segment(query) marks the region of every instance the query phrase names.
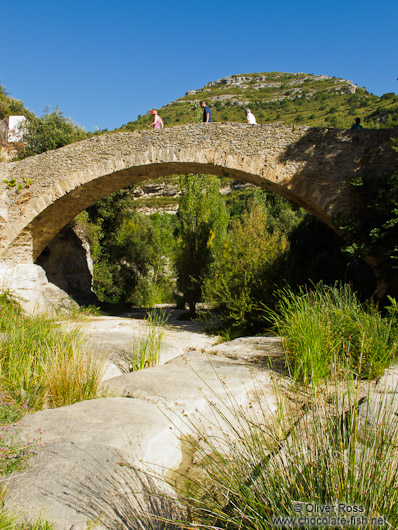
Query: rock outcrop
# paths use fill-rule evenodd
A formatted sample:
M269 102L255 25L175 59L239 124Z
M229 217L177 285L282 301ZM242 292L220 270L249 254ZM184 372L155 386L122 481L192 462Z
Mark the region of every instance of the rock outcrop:
M83 233L73 229L71 225L66 225L47 246L35 262L45 270L48 280L64 291L69 295L80 305L98 304L98 300L92 288L93 278L93 264L90 252L89 244Z
M55 285L49 282L47 277L43 268L37 265L25 264L15 265L0 263L0 290L9 291L17 300L25 311L30 314L37 313L46 313L53 314L65 311L67 312L79 306L65 292Z

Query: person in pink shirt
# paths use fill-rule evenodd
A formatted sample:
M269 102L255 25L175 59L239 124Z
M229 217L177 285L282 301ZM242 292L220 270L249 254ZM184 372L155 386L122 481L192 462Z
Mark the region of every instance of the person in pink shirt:
M157 110L152 110L153 120L153 122L147 127L153 127L153 129L159 129L164 127L163 121L162 120L158 114Z

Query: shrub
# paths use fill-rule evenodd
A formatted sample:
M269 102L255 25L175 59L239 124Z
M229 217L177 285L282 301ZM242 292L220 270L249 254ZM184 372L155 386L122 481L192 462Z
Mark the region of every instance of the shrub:
M24 136L24 144L21 145L21 149L18 155L22 158L42 153L46 151L56 149L65 145L85 139L87 135L84 130L77 125L70 119L65 117L59 109L57 107L52 113L46 108L41 118L34 117L32 116L28 123L28 129Z
M197 303L202 299L202 287L225 236L228 220L228 216L223 197L219 194L220 182L218 178L210 175L181 175L179 185L181 192L179 199L176 257L177 285L189 307L192 317L195 316Z
M283 233L277 228L272 229L272 220L262 205L256 203L249 211L244 213L241 218L234 220L226 241L212 268L205 285L205 299L216 305L217 311L221 316L224 327L234 330L232 335L257 332L263 325L264 321L263 303L270 301L277 282L283 274L284 268L284 256L288 245L287 240Z

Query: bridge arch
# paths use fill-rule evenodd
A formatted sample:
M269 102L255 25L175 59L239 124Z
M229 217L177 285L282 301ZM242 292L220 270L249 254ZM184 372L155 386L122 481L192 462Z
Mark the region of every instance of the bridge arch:
M385 171L395 163L390 141L391 131L377 130L357 132L303 127L272 125L249 126L245 124L195 124L148 132L118 133L98 136L17 162L0 165L0 174L4 187L0 196L0 260L12 263L34 263L45 247L68 222L93 203L115 191L147 179L185 173L200 173L224 176L249 182L274 192L301 206L336 230L333 219L338 214L347 214L356 207L355 199L348 184L348 178L359 175L364 169L372 166L376 174ZM6 184L14 181L17 186L11 187Z

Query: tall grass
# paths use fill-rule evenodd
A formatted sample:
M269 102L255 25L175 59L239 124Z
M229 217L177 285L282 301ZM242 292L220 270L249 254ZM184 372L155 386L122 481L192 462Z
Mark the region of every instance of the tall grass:
M0 421L3 425L0 429L0 483L9 474L22 469L27 459L36 452L37 440L31 444L22 442L18 437L18 433L5 424L14 422L29 410L66 405L85 399L96 397L100 391L100 381L103 362L95 358L84 348L81 337L78 331L68 333L61 331L54 320L43 316L27 317L17 302L6 292L0 294ZM23 523L17 515L0 507L0 530L52 530L53 526L48 522L41 519L34 523ZM0 504L6 490L0 489Z
M179 490L179 499L185 506L173 523L179 528L246 530L301 527L305 529L314 527L362 529L376 528L370 521L383 516L387 521L383 528L398 528L398 461L396 451L396 442L398 435L398 423L385 403L386 396L382 396L375 407L364 405L359 397L359 382L353 385L336 382L339 391L325 394L315 391L305 397L302 418L288 425L284 415L269 416L268 410L261 416L254 416L239 408L230 399L227 412L213 404L214 424L219 429L211 436L208 429L198 437L197 427L193 426L194 437L190 437L188 451L201 468L201 473L187 474ZM326 505L332 508L329 515L329 525L304 520L301 526L297 518L319 516L316 510ZM347 517L348 523L335 523L336 517ZM350 519L351 516L368 518L364 520ZM283 404L287 415L287 399Z
M29 408L35 410L45 407L53 407L70 404L85 399L96 397L100 390L101 371L103 362L99 359L92 357L84 347L81 335L78 330L67 332L62 331L54 320L44 316L26 317L17 302L4 292L0 297L0 331L2 335L0 343L0 388L21 404L27 404Z
M395 358L398 348L398 333L397 308L392 299L387 316L383 317L373 303L362 305L349 285L330 287L320 284L309 290L302 289L297 293L287 289L278 291L279 301L275 311L270 313L278 333L283 337L287 355L287 360L295 379L307 382L311 381L316 384L337 370L348 369L360 374L362 378L376 378Z
M133 345L133 349L131 359L131 371L135 371L154 366L159 364L161 348L164 332L164 327L168 320L168 316L164 310L153 309L152 311L148 313L145 321L147 325L140 334L138 338L134 338Z
M201 421L187 422L191 432L181 440L191 466L184 467L184 474L167 478L157 476L149 488L135 481L136 474L143 472L121 462L125 475L116 472L104 478L103 494L89 503L94 515L104 514L103 525L110 529L136 530L144 528L164 528L222 530L261 530L279 528L317 528L370 530L378 527L398 529L398 459L397 454L398 422L391 410L391 398L382 394L374 401L369 383L367 396L360 380L343 382L336 376L333 384L319 392L315 386L297 396L297 384L277 384L276 392L281 398L276 412L271 414L260 393L252 398L263 406L248 409L239 405L227 389L224 400L219 406L213 398L208 401L212 411ZM175 489L176 495L171 495L159 488L159 478ZM300 413L294 412L290 399L300 401ZM329 516L329 521L311 522L313 516ZM145 503L137 508L137 498L145 499ZM329 514L319 511L329 506ZM383 524L373 524L373 519L380 523L380 517ZM346 522L335 522L338 517Z
M52 408L72 404L79 401L95 398L99 396L100 392L100 385L103 363L91 354L72 342L69 347L48 349L47 355L42 365L42 372L44 384L46 389L45 398L45 404Z

